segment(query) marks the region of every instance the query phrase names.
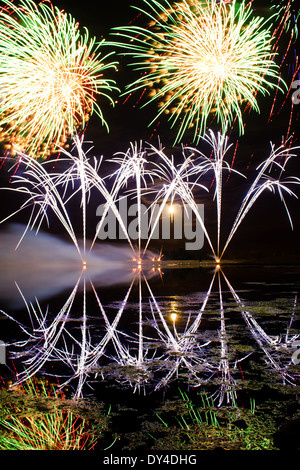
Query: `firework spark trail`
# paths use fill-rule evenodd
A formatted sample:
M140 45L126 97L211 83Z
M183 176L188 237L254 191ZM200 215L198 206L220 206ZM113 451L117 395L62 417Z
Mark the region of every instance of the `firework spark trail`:
M170 382L173 377L178 378L178 374L181 366L185 367L189 374L190 379L190 383L192 383L193 387L197 387L209 382L209 380L198 376L198 371L196 367L185 358L185 360L182 355L181 357L176 357L172 364L165 367L168 371L168 367L171 369L167 373L157 384L154 389L156 391L161 389L167 386ZM205 363L206 370L209 371L209 365ZM204 361L201 363L199 360L200 366L203 366Z
M291 31L292 36L297 39L299 31L298 30L298 21L300 17L300 12L295 0L288 0L288 3L281 0L275 2L272 0L273 5L271 5L271 9L275 12L277 19L280 20L280 25L282 26L282 30L285 30L286 32Z
M151 300L158 314L168 338L168 341L175 352L179 352L179 346L178 342L172 333L163 315L155 297L146 279L147 278L144 278L145 285L146 285L148 290L151 297Z
M143 255L145 253L157 226L160 217L169 199L173 202L176 195L180 197L181 201L187 204L193 211L207 239L214 256L215 252L212 243L205 226L204 221L200 214L187 178L189 174L188 167L192 161L193 155L192 153L188 159L187 157L178 169L174 164L173 159L171 159L166 155L162 149L150 145L150 150L159 157L161 158L164 164L160 166L160 171L159 175L161 179L165 181L161 190L157 192L155 199L152 205L156 204L161 198L160 206L155 219L152 224L152 228L145 246ZM205 186L198 184L198 186L207 191Z
M97 368L100 358L105 354L108 343L112 341L114 345L116 354L123 359L121 361L128 365L130 361L134 363L134 358L130 356L118 337L117 327L126 306L135 279L134 278L128 290L121 307L112 323L110 323L100 301L93 284L91 283L97 302L105 322L107 332L96 346L92 346L88 333L86 305L86 293L85 272L83 269L79 278L72 292L65 303L48 327L47 324L47 318L40 308L36 311L33 305L28 305L23 295L21 294L26 306L32 325L32 333L19 322L4 312L5 316L17 323L28 339L13 344L18 348L22 349L22 353L12 353L15 358L24 355L25 348L30 346L25 355L30 355L29 359L25 360L26 370L18 375L15 385L23 382L33 376L43 368L46 363L52 360L58 360L70 367L73 371L69 378L62 383L61 387L65 386L77 378L78 382L74 397L78 397L82 396L82 390L88 376L93 368ZM71 309L78 290L79 282L83 279L84 283L83 296L83 309L81 329L81 340L76 339L66 328L66 324L70 316ZM80 352L79 356L75 354L73 348L69 351L65 336L71 340L73 345L78 345ZM39 325L36 327L32 319L32 315ZM58 345L60 339L64 345L63 348ZM32 343L37 343L37 346L31 346Z
M255 319L252 314L248 311L236 292L231 285L228 279L222 271L223 276L234 298L237 303L241 308L241 312L244 319L252 335L265 355L269 363L272 368L279 372L282 377L284 383L295 384L294 377L285 370L280 363L273 358L270 352L265 345L266 344L272 347L276 347L278 343L277 339L271 338L260 326Z
M299 22L300 14L297 3L293 0L275 2L272 0L270 8L273 13L273 22L275 26L273 33L274 42L273 43L273 49L276 54L281 53L282 55L280 66L281 75L286 74L286 69L288 66L288 75L292 72L292 76L289 81L292 85L299 70L298 56L296 46L298 40L299 32L298 24ZM278 115L290 97L291 88L289 88L285 94L285 98L280 105L276 113ZM277 100L277 91L276 91L270 113L268 123L270 122L275 114L274 108ZM290 120L288 128L287 135L291 134L289 131L292 122L293 112L293 106L290 113ZM285 51L280 52L281 50L281 42L285 45L285 36L287 37L288 43L285 47ZM293 45L294 43L294 57L291 56L290 51ZM292 65L289 61L293 61Z
M270 346L278 345L279 338L277 336L275 339L268 335L264 330L258 323L253 316L248 310L230 283L223 271L222 270L222 275L226 283L229 288L232 295L237 304L242 308L242 314L252 333L255 338L260 338L262 341ZM298 338L300 335L294 335L293 340Z
M70 199L79 191L81 192L82 225L83 239L83 252L85 257L86 247L86 221L87 201L90 197L90 192L92 184L87 174L86 169L87 157L82 148L84 136L80 138L77 134L73 138L78 155L79 156L75 157L70 153L63 149L61 149L62 153L68 157L68 160L73 162L74 164L71 169L61 174L57 180L57 184L60 184L65 187L65 194L69 182L72 181L72 189L74 189L76 179L80 181L80 186L77 191L73 191L69 199L64 200L66 205ZM99 169L101 162L101 160L97 168Z
M143 315L142 277L142 273L140 269L134 277L120 308L112 324L109 321L98 296L95 290L94 291L97 301L105 321L107 333L96 347L93 349L90 362L86 364L86 369L89 370L94 367L99 367L99 360L104 353L109 340L113 342L115 355L112 360L122 367L131 367L139 374L141 371L146 377L140 377L135 385L135 389L140 387L147 379L147 361L146 357L147 353L147 346L145 354L144 352ZM125 347L120 340L117 327L128 301L133 286L136 281L138 281L138 335L138 353L136 357L130 353L130 349ZM124 332L122 335L127 337Z
M164 112L168 113L171 127L179 126L174 143L179 141L190 127L194 126L193 140L198 143L201 136L205 131L209 115L213 113L222 128L222 132L226 132L231 124L237 119L240 133L244 132L242 108L245 102L247 107L259 112L259 107L255 96L259 93L266 95L271 90L278 87L278 67L273 59L271 25L259 17L254 17L250 3L222 2L208 1L195 3L191 8L185 0L173 6L166 1L145 0L145 4L151 9L149 12L137 7L149 20L151 25L147 28L132 25L115 28L117 37L123 38L123 42L113 42L124 50L123 54L131 56L136 60L132 65L137 70L147 71L141 77L127 87L126 94L140 89L157 87L146 104L159 100L160 111L150 125Z
M227 403L229 403L232 399L233 403L236 399L236 392L234 388L236 384L231 374L230 369L228 357L228 340L226 331L224 311L224 307L222 291L221 280L221 273L219 268L218 271L218 289L219 293L220 313L220 318L221 326L219 336L220 341L221 345L220 352L221 359L220 360L219 369L222 375L221 384L221 388L219 392L219 407L223 402L225 394L227 395Z
M198 179L211 170L213 171L215 183L214 199L216 199L217 215L217 259L220 255L221 220L222 208L223 171L226 170L229 172L233 172L241 176L245 177L243 174L233 169L224 159L226 154L232 146L233 144L228 145L228 137L224 134L217 132L217 137L211 129L205 135L202 140L210 145L213 150L213 157L209 158L197 149L192 149L194 153L200 155L201 162L198 165L196 160L192 173L196 174Z
M290 332L291 327L295 317L295 313L298 299L297 293L295 296L293 308L291 317L288 327L287 325L287 329L285 337L285 342L286 344L291 343L300 337L300 333L299 335L293 335L292 338L289 338Z
M214 270L214 273L208 290L206 293L203 303L199 312L195 320L191 326L187 329L185 333L181 336L180 341L181 344L185 342L186 340L189 341L189 338L197 332L199 328L201 321L211 294L213 285L214 285L217 270Z
M16 358L24 354L24 348L29 345L34 341L40 343L35 347L29 347L29 349L26 353L26 355L31 355L24 363L26 367L25 371L19 374L15 384L19 384L35 375L51 358L53 353L55 353L58 342L65 330L66 324L70 314L74 299L76 295L81 276L80 276L72 292L65 303L56 316L51 322L50 326L46 327L46 317L39 307L38 313L32 304L29 306L26 301L25 304L30 317L34 316L38 323L38 327L33 326L33 333L31 334L27 332L28 339L21 342L14 343L14 345L21 348L22 352L13 354ZM18 321L13 319L21 328L24 331L26 331ZM7 316L12 319L4 311L3 313ZM32 315L30 311L30 307L32 311Z
M95 235L90 247L90 252L100 231L106 215L109 209L112 210L122 229L133 252L135 251L120 213L116 205L117 196L122 184L118 178L115 179L115 183L111 192L107 188L104 179L100 176L99 172L102 161L102 158L98 160L94 157L92 165L87 156L87 153L83 149L84 136L80 137L76 134L73 138L75 146L73 150L76 150L77 156L67 150L61 149L62 153L66 156L66 161L73 162L73 166L68 170L62 173L56 182L58 186L60 184L65 187L65 192L70 180L72 183L72 187L75 188L75 181L78 180L80 184L77 190L72 192L68 199L64 200L66 205L70 199L74 197L77 192L81 192L81 208L82 206L84 253L86 245L86 214L87 204L91 195L91 189L95 188L105 200L106 206L101 222L98 224Z
M151 299L150 306L156 326L155 328L160 339L166 350L174 356L175 354L175 360L166 376L161 379L155 387L155 391L166 385L174 375L178 373L180 367L182 366L187 369L197 385L206 381L200 377L199 379L197 365L203 366L205 362L206 371L210 371L210 365L200 357L199 358L195 352L195 343L193 335L184 335L184 341L181 341L181 335L178 335L176 329L173 334L167 323L147 280L144 277L144 281L148 289ZM197 346L197 353L201 349L208 345L211 342L209 341ZM157 314L163 328L159 327L156 321L156 316Z
M95 187L100 190L100 191L106 200L106 205L102 214L102 218L97 227L95 235L90 248L92 249L102 227L109 209L112 209L131 247L133 252L136 253L129 236L127 229L116 205L117 200L119 200L126 196L119 196L120 190L126 186L131 178L135 178L136 186L135 193L138 203L138 252L139 254L138 259L140 259L141 243L141 204L142 184L147 188L146 176L148 176L152 179L154 173L145 169L145 165L147 161L144 157L144 151L141 146L138 148L137 143L131 145L126 153L118 152L123 155L123 158L117 157L109 161L111 162L119 164L119 168L108 177L114 179L113 185L111 191L109 192L104 185L104 181L99 178L96 170L90 168L89 175L90 179L94 182Z
M257 175L243 200L224 247L220 256L220 244L222 220L222 192L223 170L232 172L246 178L246 176L232 168L224 159L232 144L228 145L228 136L210 131L201 139L212 147L213 155L208 157L199 149L188 147L184 149L190 152L189 158L185 158L183 163L176 168L172 159L168 158L161 148L156 148L151 144L150 149L154 154L162 159L161 171L157 173L164 183L162 189L157 191L153 205L162 198L159 210L154 221L149 237L144 249L144 255L150 242L164 207L169 200L173 201L176 195L192 209L198 220L208 241L214 257L218 259L222 257L238 227L250 209L263 192L267 189L273 192L277 190L292 227L292 220L284 196L284 192L291 196L298 197L287 186L300 183L300 179L296 177L289 177L281 181L280 179L285 170L285 166L291 157L296 156L292 151L300 147L286 148L282 144L277 150L271 142L272 149L268 158L257 167ZM215 186L214 197L217 209L217 246L215 251L203 220L199 213L192 190L197 185L203 189L208 189L198 183L208 171L213 171ZM266 174L271 170L273 165L280 170L279 177L275 179ZM196 175L196 181L190 182L189 177ZM286 160L282 166L278 161L282 159Z
M135 278L134 278L123 300L120 308L112 323L110 323L106 314L104 310L98 295L94 289L94 291L97 301L98 305L100 309L105 322L106 328L106 333L102 339L94 349L92 354L91 359L90 367L98 362L101 357L104 353L106 347L110 340L112 340L115 346L115 349L119 357L123 359L128 359L128 355L126 350L123 346L118 336L117 327L119 323L123 313L128 301L128 299L135 281Z
M153 204L162 199L159 210L156 215L151 231L144 249L145 254L165 205L169 200L173 202L176 195L192 209L200 224L208 241L214 257L219 260L223 255L236 231L250 209L263 192L267 189L273 192L277 191L287 213L291 227L293 227L292 220L284 196L284 192L290 196L297 197L295 193L290 190L289 185L300 184L300 179L296 177L289 177L281 180L286 165L290 158L296 156L292 151L300 148L300 147L286 148L282 144L277 150L271 142L272 149L268 158L257 167L257 175L243 200L226 242L220 255L221 230L223 171L233 172L238 175L247 178L242 173L232 168L224 159L232 144L228 145L228 136L210 131L201 139L212 147L214 156L208 157L199 149L188 147L184 149L191 153L180 166L175 166L173 160L168 157L161 148L150 145L150 149L154 155L160 157L163 163L160 167L160 171L156 171L156 175L164 182L162 189L157 191ZM215 183L214 199L216 200L217 214L217 246L215 250L198 209L192 190L197 186L207 191L207 187L198 183L208 171L213 171ZM271 170L273 165L279 169L279 177L275 179L266 174ZM190 182L189 178L196 175L196 181ZM286 160L282 166L278 161L282 159Z
M219 258L220 250L220 242L221 220L222 198L222 187L223 165L223 159L227 151L231 146L227 147L228 138L225 136L218 133L217 141L215 135L211 132L211 139L205 138L211 145L213 149L214 153L214 161L212 164L215 176L215 194L217 205L217 255Z
M140 142L139 147L137 143L131 143L130 148L124 153L120 152L110 161L113 163L117 163L119 167L110 177L114 177L114 185L112 190L113 198L115 199L121 189L125 187L132 178L135 180L135 189L129 192L129 194L134 194L137 201L138 209L137 208L138 218L138 260L141 260L141 238L142 224L141 219L142 215L141 210L141 206L142 188L147 190L147 177L153 184L153 179L156 174L155 171L155 166L152 162L152 169L148 170L146 166L148 163L146 150L142 146L142 142ZM104 221L105 216L109 207L108 205L106 212L104 212L102 220ZM96 233L100 231L102 225L101 221ZM117 157L117 155L122 155L122 157Z
M111 194L107 189L103 180L99 175L95 168L89 165L86 168L90 179L93 183L93 185L100 193L105 199L107 206L107 210L112 209L114 214L118 221L122 230L125 235L130 246L133 252L136 253L126 227L119 211L116 205L115 193ZM95 236L91 245L90 250L93 247L101 227L99 224ZM101 225L104 222L100 222ZM101 219L104 221L104 218Z
M87 313L86 308L87 310L86 301L86 279L84 275L83 282L84 282L83 289L83 301L82 312L81 337L80 353L80 357L78 359L77 369L74 375L79 377L79 381L75 395L75 399L81 396L82 390L85 380L86 362L88 357L90 353L90 342L87 341Z
M39 163L26 154L20 153L20 162L24 164L26 168L23 175L16 173L12 176L12 182L18 185L17 187L1 188L8 190L27 195L27 200L23 203L19 209L1 221L2 223L28 207L32 207L31 215L18 245L20 244L28 229L32 229L37 223L37 232L38 232L44 219L48 220L47 211L50 207L65 229L73 242L82 260L81 253L73 226L67 211L65 203L57 187L57 175L48 173L45 167L46 163L51 165L54 162L48 161L45 163Z
M144 178L144 165L146 161L143 156L143 152L139 152L136 148L133 150L134 158L129 157L129 166L128 173L125 177L124 183L128 181L128 179L131 175L135 176L136 188L136 193L138 208L138 258L140 261L141 247L141 179ZM126 175L126 167L128 164L127 162L122 162L120 166L120 171L125 170ZM132 165L134 167L131 169Z
M37 225L36 231L38 232L45 218L49 225L47 210L51 209L66 230L74 244L83 262L85 261L80 249L78 242L67 208L68 203L79 191L81 195L82 222L83 238L83 250L85 255L86 245L86 211L91 192L94 187L105 200L108 209L111 208L122 229L134 254L135 250L129 237L127 229L116 205L116 193L111 193L107 188L104 180L99 174L99 168L102 162L94 158L92 166L82 148L83 139L75 135L73 140L77 154L76 156L64 149L60 149L64 155L60 160L69 163L72 167L61 173L49 172L45 169L57 161L48 160L41 163L32 159L29 155L19 152L19 164L24 164L26 168L23 175L16 172L12 177L12 181L18 187L8 187L3 189L21 193L26 195L27 199L20 208L1 221L2 223L29 207L33 208L24 232L17 246L19 246L28 229L32 229ZM65 197L69 183L74 190L76 181L80 181L77 189L71 192L71 196ZM90 249L91 251L99 231L98 229Z
M109 93L117 89L113 80L107 79L102 75L109 69L116 69L117 62L105 63L112 53L102 57L100 51L105 44L104 40L97 44L95 38L90 38L88 30L84 29L83 35L78 28L78 23L69 15L55 7L42 2L37 5L33 0L21 0L19 6L8 0L3 0L4 7L0 11L0 89L6 91L1 93L0 108L0 123L7 140L19 147L34 158L40 156L44 157L55 151L57 145L63 146L76 129L83 129L94 111L108 129L100 107L96 101L97 97L108 99L113 106L114 102Z
M283 203L291 225L293 228L292 220L282 193L285 192L289 195L297 198L296 194L290 190L290 188L286 185L293 184L300 184L300 179L297 177L287 177L284 181L280 181L281 176L289 159L297 154L291 154L291 150L299 149L300 147L295 147L291 149L286 149L282 144L277 150L271 142L271 152L268 158L257 167L258 173L246 195L243 200L228 237L223 249L221 256L222 257L236 231L248 212L263 192L267 189L273 192L277 189L281 200ZM275 180L266 174L271 169L274 164L280 171L279 178ZM283 165L279 164L276 159L286 158Z
M131 366L135 368L140 368L143 364L143 360L140 356L138 357L132 356L127 348L121 342L117 328L119 322L123 314L135 280L134 278L128 290L120 308L112 323L110 323L96 291L92 283L91 284L99 307L105 323L106 332L102 339L98 342L96 346L92 346L90 342L85 345L84 361L82 362L81 367L77 367L73 374L64 384L65 385L70 382L76 377L80 379L76 392L76 396L80 396L82 393L82 389L86 379L90 373L99 369L99 361L105 353L109 342L113 343L115 355L112 359L121 366L124 365L127 367ZM67 352L66 357L67 361L71 359ZM81 349L83 345L78 343ZM141 345L143 340L139 340Z
M142 284L142 278L140 270L139 272L138 279L139 299L139 316L138 325L139 329L138 336L139 339L138 344L138 364L142 364L143 360L143 311Z

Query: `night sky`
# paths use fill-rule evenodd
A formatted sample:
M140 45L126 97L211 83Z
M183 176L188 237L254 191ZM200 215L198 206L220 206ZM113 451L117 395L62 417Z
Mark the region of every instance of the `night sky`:
M291 231L286 214L277 194L274 196L265 194L247 216L236 235L228 252L227 256L262 260L266 258L278 262L293 261L300 262L300 250L298 241L300 233L299 201L288 197L287 200L294 223L294 231ZM180 146L172 147L174 134L166 120L161 119L159 125L148 126L152 119L156 110L155 104L142 109L136 104L139 95L131 97L124 105L124 98L116 93L113 95L117 102L114 108L106 101L100 104L110 129L108 134L97 116L93 116L85 132L85 140L93 142L94 154L103 155L104 159L111 158L115 152L126 151L131 142L142 140L156 144L159 136L162 143L170 152L180 156ZM276 145L280 144L282 135L286 135L291 109L291 96L287 99L283 108L268 124L268 119L274 96L272 89L270 97L259 97L261 113L253 111L244 115L246 125L244 137L239 136L236 127L231 136L231 142L240 141L235 161L235 169L246 172L250 184L256 165L269 154L271 139ZM110 39L111 27L126 25L136 17L137 13L130 5L143 5L143 0L103 2L82 2L71 0L53 0L53 4L71 13L78 21L82 27L86 26L93 37ZM231 176L224 186L224 228L229 227L246 187L248 183ZM124 92L126 84L137 78L139 72L135 72L127 65L124 57L119 57L120 65L117 72L110 72L111 77L116 81L116 85ZM299 109L295 106L292 127L294 145L300 145L299 132L299 120L300 104ZM294 61L295 47L299 49L298 45L292 45L283 73L289 86L291 79L290 70ZM294 159L288 167L291 175L300 176L300 148L299 157ZM210 226L214 225L213 212L208 204L206 221ZM253 1L259 13L265 14L264 2ZM10 193L5 196L5 203L0 211L5 213L10 203ZM280 109L284 97L282 94L275 105ZM190 136L186 134L184 145L192 144ZM282 53L284 54L285 38L282 42ZM3 167L1 177L5 179Z

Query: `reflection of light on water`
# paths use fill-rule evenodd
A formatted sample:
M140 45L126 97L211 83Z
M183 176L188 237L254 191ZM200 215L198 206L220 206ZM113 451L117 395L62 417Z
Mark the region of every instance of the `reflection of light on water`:
M173 300L171 300L169 304L170 316L171 320L175 323L178 318L178 310L179 306L177 301Z
M254 349L235 349L232 326L227 319L226 308L227 296L223 299L222 281L231 294L246 326L245 334L250 334L267 363L267 367L287 384L293 384L297 379L289 373L291 343L300 335L290 334L293 317L288 325L289 331L284 335L277 335L277 341L259 324L258 319L244 304L220 268L215 270L208 291L185 296L156 298L142 270L137 270L122 301L103 305L96 287L88 278L88 271L83 271L72 292L56 315L43 312L40 306L27 303L30 322L27 326L24 318L22 325L10 315L6 316L21 327L23 339L9 346L10 355L26 366L26 370L18 375L19 382L44 369L49 361L57 361L70 372L63 374L68 377L65 383L76 384L75 396L81 396L85 384L95 379L113 378L119 383L139 390L146 387L160 389L182 375L192 387L208 384L216 386L215 398L222 404L223 400L234 403L237 389L242 387L239 371L240 363L250 355ZM92 318L88 315L87 288L89 282L99 309L92 311ZM79 295L83 296L82 318L72 317L73 305ZM219 325L212 329L202 325L202 320L209 321L213 310ZM78 287L83 280L84 292L79 292ZM95 329L95 312L100 328ZM74 319L81 324L80 329L74 326Z

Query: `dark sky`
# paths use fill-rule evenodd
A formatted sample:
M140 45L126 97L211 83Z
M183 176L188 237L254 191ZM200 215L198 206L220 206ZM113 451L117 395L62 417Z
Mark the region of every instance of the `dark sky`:
M103 128L98 118L94 116L91 120L85 134L87 140L93 141L96 154L102 154L106 158L110 158L116 151L125 151L131 142L143 140L156 143L158 135L165 146L171 147L173 136L166 121L160 124L155 132L155 126L148 127L156 107L141 109L135 105L136 98L127 101L126 104L122 104L124 99L116 94L117 104L115 109L103 102L103 112L110 129L109 133ZM299 202L288 199L295 226L294 233L290 230L286 216L278 197L271 198L266 195L253 210L242 226L234 246L237 253L244 257L251 252L281 252L289 258L295 254L300 260L300 252L297 248L297 243L300 233ZM253 111L245 116L246 127L244 136L240 137L235 130L232 134L232 142L240 141L235 161L236 168L246 172L250 182L257 164L266 157L270 149L270 139L276 144L280 143L282 135L286 135L290 117L291 101L288 96L284 109L274 117L272 124L267 122L274 96L271 90L271 98L259 98L261 111L260 115ZM99 38L103 37L110 39L111 28L128 24L137 14L131 5L143 5L142 0L120 1L95 1L53 0L53 4L71 13L82 26L86 26L91 34ZM224 188L227 200L225 208L229 214L224 222L230 219L244 190L236 180L230 179ZM121 60L121 65L118 72L111 74L122 91L130 79L138 77L138 72L134 72ZM300 104L298 110L295 106L292 127L295 145L299 144L299 123L297 119L300 109ZM293 62L295 45L293 45L283 71L287 81L291 80L290 69ZM291 174L300 176L300 166L297 159L290 166ZM261 2L254 2L260 12L265 12L260 7ZM191 144L188 137L182 144ZM282 96L276 105L280 109ZM173 151L178 152L178 148Z

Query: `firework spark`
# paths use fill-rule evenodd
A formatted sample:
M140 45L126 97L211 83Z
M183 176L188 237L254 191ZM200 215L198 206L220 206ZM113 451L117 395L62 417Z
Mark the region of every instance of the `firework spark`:
M37 233L45 220L49 224L48 212L50 207L70 237L76 248L81 258L82 257L76 234L69 216L64 199L58 188L58 182L60 182L61 175L54 173L49 173L46 168L48 164L52 165L53 161L48 160L41 163L35 161L29 156L25 154L20 154L18 164L22 169L24 164L25 169L23 175L16 172L13 176L12 180L17 186L10 186L5 189L25 195L25 201L20 208L1 221L1 223L5 221L26 208L31 208L31 213L27 224L23 234L17 246L20 244L29 228L36 227Z
M172 206L176 197L178 197L182 203L186 203L191 208L197 219L207 239L214 256L215 252L211 240L205 226L204 221L197 207L193 194L193 190L196 186L207 191L207 188L201 184L189 181L189 175L194 174L193 159L195 153L194 149L190 149L190 154L186 158L184 150L182 153L184 158L184 162L176 166L173 157L169 158L165 153L162 147L157 148L152 145L149 145L149 150L152 155L157 155L160 159L159 166L160 170L158 173L159 177L163 183L161 189L155 192L155 198L153 204L161 200L160 207L152 226L152 230L151 231L144 249L144 255L146 251L158 223L160 217L168 201L170 200Z
M183 162L175 165L173 157L169 157L161 146L155 147L151 144L145 147L133 143L127 152L113 158L111 162L118 165L117 169L103 178L99 171L102 159L89 159L83 148L83 138L74 137L74 148L76 155L63 149L60 161L68 165L68 169L60 173L46 169L52 167L54 160L49 160L39 163L23 153L19 154L18 166L26 167L23 173L17 170L11 180L17 186L4 188L25 195L26 199L19 209L6 217L2 223L21 211L31 207L31 214L27 225L19 244L29 228L39 230L44 221L49 222L48 211L52 211L64 227L71 238L82 260L85 265L86 241L87 208L91 195L91 189L95 190L105 200L105 211L97 227L95 235L90 247L92 249L109 210L112 211L129 244L136 259L140 262L145 255L159 223L160 218L168 202L172 205L176 198L190 209L195 216L209 244L212 254L216 261L221 259L238 228L252 207L260 197L267 190L278 194L287 214L292 229L292 219L284 196L298 197L289 186L300 185L300 178L293 176L283 178L288 161L297 155L294 151L300 148L287 146L290 139L277 148L271 141L271 153L256 169L256 175L243 199L225 244L221 247L223 199L223 171L231 172L245 178L247 177L233 168L224 158L232 146L227 136L220 133L216 134L210 130L201 140L211 148L209 157L198 148L188 147L182 149ZM213 198L216 204L217 220L217 245L214 247L211 235L208 231L196 199L195 189L208 191L207 186L200 183L210 171L215 188ZM117 202L130 193L137 201L137 232L138 248L134 248L126 223L122 218ZM77 193L81 193L83 250L82 254L68 211L68 203ZM142 195L155 195L148 201L149 209L159 203L157 214L152 213L150 219L151 228L143 250L141 245L142 233ZM114 182L110 190L106 184L105 178L112 178ZM127 195L122 190L127 187L129 180L134 182L132 189L127 189ZM70 195L65 197L69 184L73 187ZM151 161L154 156L157 162ZM277 172L271 173L274 167ZM148 188L148 180L152 184Z
M8 142L7 146L13 153L14 147L29 154L34 157L39 156L45 157L54 151L57 145L64 145L69 137L77 130L84 128L93 112L99 116L103 125L107 126L100 107L96 100L98 96L105 97L113 104L113 100L108 94L116 88L113 81L102 76L109 69L116 68L116 62L105 63L110 53L102 58L100 51L104 44L104 40L97 44L95 38L90 38L87 28L82 35L78 28L78 24L72 17L56 8L42 3L37 6L32 0L21 0L19 7L8 0L3 0L4 6L0 11L0 117L1 139Z
M297 39L299 31L298 30L298 23L300 16L300 12L295 0L289 0L286 2L280 1L275 2L272 0L272 4L271 8L275 11L278 19L283 26L286 31L291 31L294 38Z
M175 142L179 141L190 127L195 127L193 140L198 142L205 130L210 114L214 116L224 132L237 120L240 133L244 133L243 111L245 107L259 111L259 107L256 97L259 93L265 95L272 89L280 87L281 82L278 76L278 67L274 61L271 28L262 18L254 16L250 4L230 2L208 0L201 2L193 2L191 6L184 0L174 6L155 0L148 0L147 5L151 8L151 12L140 10L151 20L148 28L133 25L115 28L116 33L125 40L116 44L124 49L126 55L133 56L135 69L144 71L142 76L134 82L128 85L126 93L131 93L136 90L150 88L150 98L147 104L157 99L160 108L155 120L164 112L168 115L173 127L178 126Z
M215 186L214 199L216 200L217 212L217 257L219 260L220 252L221 220L222 206L222 197L223 175L224 170L233 172L243 176L241 173L233 169L224 159L225 155L233 144L228 145L228 136L218 133L216 136L210 129L209 132L204 136L203 141L207 142L213 150L213 157L209 158L201 152L195 149L191 151L200 155L201 160L199 164L195 165L193 171L198 175L198 179L203 176L206 172L212 171L215 179Z
M1 411L4 416L1 416L0 421L1 425L7 432L1 436L0 445L1 450L89 450L94 448L97 439L95 435L88 431L88 421L76 415L71 411L66 409L61 411L58 406L54 406L51 412L35 413L28 414L24 417L24 409L18 404L9 403L1 406ZM30 379L19 388L20 398L29 398L33 397L37 400L41 398L47 400L51 403L52 399L58 399L62 396L55 391L54 387L46 386L47 382L39 381L35 378ZM63 393L62 399L65 398Z
M222 257L236 231L250 209L260 196L267 190L271 191L273 194L277 191L281 201L283 204L285 209L292 229L293 229L293 222L284 197L284 193L297 198L297 195L290 189L290 185L300 185L300 178L293 176L287 177L283 180L282 176L286 169L286 165L289 160L297 154L291 153L294 149L298 151L299 147L287 148L283 143L279 148L275 148L274 144L271 141L271 151L269 157L262 162L257 168L257 175L246 194L242 202L222 252L221 257ZM279 174L277 178L271 176L270 171L274 165L279 170ZM281 159L285 160L283 164L279 163Z
M137 390L145 389L146 385L154 384L155 390L159 390L177 377L183 370L189 373L189 383L196 387L212 381L217 377L217 388L212 397L220 407L227 396L227 403L236 403L236 391L239 386L236 365L248 357L252 352L241 355L235 351L234 343L230 343L226 319L227 297L223 296L224 292L230 292L245 323L247 330L264 356L268 364L282 380L284 384L297 384L289 369L291 365L289 353L295 340L300 336L294 328L291 329L297 298L295 298L293 313L285 334L281 332L275 336L268 334L238 295L221 268L215 268L207 292L195 297L188 306L193 309L183 317L186 319L175 327L175 319L169 320L170 303L156 297L143 271L135 274L122 300L104 307L92 282L90 282L99 310L99 321L104 325L100 338L91 326L92 317L88 311L86 273L83 269L74 288L58 313L54 315L48 309L45 313L36 299L36 305L28 303L21 292L28 314L29 325L23 324L5 312L1 311L7 319L12 321L20 328L23 338L9 345L15 348L10 355L17 362L21 361L25 370L17 374L13 387L19 386L26 381L31 380L51 362L58 362L68 369L60 376L64 380L59 387L63 389L66 385L77 386L73 393L76 399L84 396L85 385L92 387L93 377L103 379L107 375L114 378L123 385L128 385ZM202 321L213 307L219 318L219 326L214 336L203 334ZM135 310L138 319L136 331L122 331L121 320L129 306ZM79 329L72 327L74 316L75 297L80 296L79 285L83 279L82 306L82 315ZM131 296L137 294L139 300L132 303ZM181 304L187 309L187 300L183 297ZM214 343L219 343L217 355ZM153 318L151 320L146 316L151 312ZM111 309L117 308L113 316ZM221 285L225 280L225 290Z

